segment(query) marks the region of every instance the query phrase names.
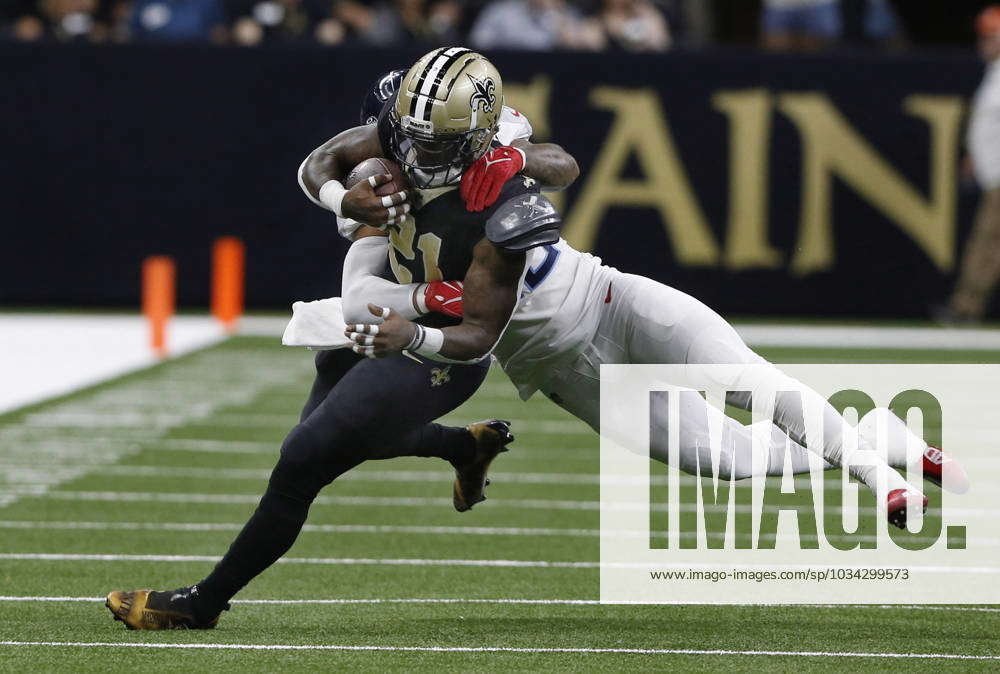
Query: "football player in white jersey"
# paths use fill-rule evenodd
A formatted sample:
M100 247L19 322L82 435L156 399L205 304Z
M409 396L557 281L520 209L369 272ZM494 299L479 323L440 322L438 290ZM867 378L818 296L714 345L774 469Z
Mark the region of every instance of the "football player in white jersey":
M539 389L565 409L599 429L599 366L603 363L675 363L768 364L747 347L727 322L699 301L673 288L599 264L601 260L573 249L552 234L560 217L544 195L534 194L499 208L487 221L483 244L466 273L463 299L464 322L439 329L410 322L435 307L417 300L426 296L431 284L399 288L391 298L385 286L373 295L372 285L393 286L377 275L385 263L385 238L355 243L368 245L371 258L350 257L345 265L345 319L354 324L348 332L357 352L379 356L406 350L443 362L474 362L493 352L525 399ZM753 462L750 430L733 420L725 420L727 475L747 478L754 466L780 474L786 442L790 437L800 448L793 469L808 469L801 403L784 396L776 404L769 455ZM873 438L862 435L874 423L862 424L860 443L844 437L841 417L827 402L812 394L825 419L822 446L809 448L833 466L848 465L852 475L876 491L878 466L886 464L872 451ZM707 418L722 414L693 397L686 404L700 406L681 415L682 468L696 467L699 448L706 448ZM892 523L905 526L908 492L925 505L926 499L895 471L888 471L888 490L880 495ZM517 162L489 153L465 169L461 192L470 210L477 210L467 197L466 180L480 169L505 169L493 181L533 179L516 175ZM751 393L731 397L729 403L748 409L753 392L765 399L791 381L776 368L768 365L751 385ZM941 452L924 447L925 475L931 479L959 471L953 462L941 463ZM419 91L400 91L394 108L400 118L423 103ZM896 466L908 465L906 429L897 423L897 450L890 458ZM384 306L394 310L382 325L363 319L365 302L379 302L371 311L381 318ZM419 185L424 179L419 169L408 174ZM353 283L347 276L369 279L371 283ZM501 321L493 314L511 308ZM396 224L411 217L404 210Z
M748 410L753 394L769 399L781 388L803 388L751 350L723 318L695 298L647 278L621 272L559 240L555 243L530 249L522 256L498 256L474 262L466 277L463 306L467 316L491 312L490 301L509 293L517 299L504 331L489 335L478 322L435 330L414 324L390 310L386 319L348 326L347 335L356 342L355 350L377 357L408 349L420 355L445 362L466 362L492 352L525 400L538 390L599 432L600 428L600 364L634 363L762 364L747 392L730 396L726 402ZM787 442L792 444L792 472L807 472L809 467L801 398L778 397L769 430L772 443L756 458L752 430L707 404L700 396L683 397L679 432L681 469L694 473L711 458L708 431L712 417L724 428L719 476L740 479L756 474L782 475ZM828 467L848 465L850 474L878 493L877 466L885 463L874 450L876 426L881 418L889 430L889 464L899 468L921 462L925 478L957 492L967 488L967 478L954 460L914 436L898 418L884 409L871 412L856 429L848 424L846 434L859 434L859 439L846 437L841 416L824 398L806 389L804 395L824 413L822 446L809 448L824 458ZM501 209L486 229L504 230L504 237L529 237L551 225L559 216L545 197L536 194L512 209ZM888 488L879 494L891 523L905 528L908 497L926 507L927 499L894 470L886 470ZM666 461L667 419L654 419L653 454ZM515 286L498 287L494 279L519 278ZM370 305L371 314L382 316L386 309Z
M346 332L358 353L380 357L405 350L444 362L473 362L492 352L526 399L538 389L597 430L599 426L599 366L603 363L675 363L762 364L747 394L730 396L729 403L748 409L753 393L769 399L784 386L801 387L749 349L725 320L698 300L659 283L602 265L599 259L573 249L552 233L561 219L544 195L534 194L506 204L491 215L464 280L462 323L439 329L408 321L434 307L405 299L425 296L429 286L401 287L392 301L369 306L370 312L385 322L362 318L365 301L377 301L364 284L344 283L345 317L351 324ZM725 465L719 472L734 477L748 477L755 466L768 473L780 473L787 440L798 445L793 470L808 470L801 399L782 396L775 406L769 454L753 462L750 430L733 420L725 418ZM877 474L886 463L874 453L874 421L843 430L842 416L817 394L809 392L810 403L823 410L824 430L821 446L808 448L834 466L847 465L852 475L877 492ZM906 455L908 432L900 422L893 425L894 448L889 460L898 467L922 460L925 477L959 489L965 485L960 468L936 449L922 446L924 457ZM707 433L709 417L723 414L693 396L681 417L682 469L695 467ZM908 495L925 506L927 500L895 471L887 470L888 488L880 495L891 523L905 527ZM424 102L421 90L399 91L395 110L404 123ZM385 243L374 242L370 270L384 266ZM489 153L464 171L474 176L478 166L492 167ZM356 278L366 278L366 268L347 265ZM408 176L419 185L423 175L410 167ZM510 174L510 180L532 180ZM411 217L404 211L399 222Z

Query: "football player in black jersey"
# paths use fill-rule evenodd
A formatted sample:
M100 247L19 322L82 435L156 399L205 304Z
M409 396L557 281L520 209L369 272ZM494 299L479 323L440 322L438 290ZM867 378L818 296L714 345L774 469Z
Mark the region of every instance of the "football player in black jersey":
M484 58L459 47L429 53L403 77L395 97L383 109L378 122L379 141L404 168L412 183L424 188L418 211L389 212L390 264L398 284L426 282L444 278L464 278L463 318L409 321L382 307L368 305L371 313L385 321L380 324L348 321L347 336L355 342L354 350L365 355L383 357L405 351L445 362L472 363L488 355L496 345L515 307L517 284L525 269L526 251L559 241L560 215L541 193L536 181L516 177L503 181L498 190L499 198L484 210L471 211L460 209L462 193L447 189L437 192L435 188L454 184L487 150L503 100L499 72Z
M303 167L302 182L312 196L338 214L367 224L357 236L387 236L391 274L401 283L464 278L480 304L482 289L495 286L466 273L469 268L510 274L525 249L557 239L558 218L535 218L510 226L515 208L527 194L539 199L537 183L563 187L577 177L576 162L558 146L491 147L503 102L501 77L487 59L465 48L446 48L427 54L402 77L399 94L383 110L377 124L348 129L315 151ZM477 350L484 337L502 328L488 317L428 315L418 321L421 331L458 324L481 356L450 367L443 378L439 362L400 354L373 360L370 345L357 344L354 351L322 352L317 358L317 377L299 423L283 441L280 458L256 511L211 573L201 582L169 592L143 590L110 592L106 605L130 629L212 628L230 598L278 559L292 546L320 489L363 461L404 455L441 457L456 467L455 506L462 511L481 499L488 464L512 438L506 423L495 420L457 429L430 423L460 405L478 388L488 371L488 349ZM388 197L376 196L374 188L390 177L361 182L347 191L340 182L356 164L371 157L387 157L400 163L419 192L419 201L402 191ZM514 299L498 292L495 300L499 316ZM424 332L432 341L413 346L414 354L430 348L435 333ZM478 337L466 334L479 320L483 325ZM465 174L474 177L455 189ZM534 178L513 177L523 170Z

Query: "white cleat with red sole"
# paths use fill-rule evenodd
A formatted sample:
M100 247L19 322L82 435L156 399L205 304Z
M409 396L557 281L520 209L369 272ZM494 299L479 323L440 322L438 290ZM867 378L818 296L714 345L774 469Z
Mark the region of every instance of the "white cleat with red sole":
M928 446L921 458L922 469L924 479L952 493L961 494L967 492L970 486L970 481L966 472L954 457L936 447Z
M908 509L908 497L912 496L917 497L921 504L922 512L926 512L928 502L928 498L922 494L913 490L903 489L896 489L889 492L887 496L887 516L889 523L901 529L906 529Z

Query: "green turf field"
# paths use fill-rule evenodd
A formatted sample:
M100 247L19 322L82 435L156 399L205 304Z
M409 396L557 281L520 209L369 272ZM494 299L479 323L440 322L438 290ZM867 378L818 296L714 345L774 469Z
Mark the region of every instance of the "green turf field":
M1000 609L957 607L757 607L599 606L598 599L598 439L584 425L540 397L524 404L497 371L471 401L447 419L460 424L496 415L514 420L517 443L493 465L490 500L461 515L452 509L448 466L435 459L401 459L368 463L329 486L313 509L306 529L287 557L245 590L214 632L129 633L104 609L102 596L111 589L170 588L195 582L206 573L254 508L285 432L293 425L312 378L311 354L279 347L270 339L243 338L56 401L0 417L0 671L71 671L344 670L382 671L607 671L670 669L689 671L855 670L861 668L954 671L1000 669ZM764 350L763 354L779 362L1000 362L1000 353ZM888 659L874 654L926 654L916 659ZM947 654L995 659L944 659ZM47 645L12 645L8 642L53 642ZM120 647L145 644L175 648Z

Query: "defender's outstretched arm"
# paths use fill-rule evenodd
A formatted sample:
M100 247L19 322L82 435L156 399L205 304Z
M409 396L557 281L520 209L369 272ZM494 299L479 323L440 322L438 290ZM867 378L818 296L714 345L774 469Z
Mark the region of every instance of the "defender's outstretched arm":
M371 313L386 320L380 325L366 324L348 324L344 334L356 343L353 350L376 358L404 350L445 362L474 362L488 355L499 341L516 308L520 281L526 267L527 251L558 242L561 219L553 205L542 195L534 191L512 195L491 214L484 225L485 235L476 245L465 277L463 322L459 325L442 329L428 328L411 322L387 308L369 305Z
M517 289L525 264L525 252L506 252L485 238L475 246L473 260L465 278L464 317L461 324L439 330L429 329L405 319L398 312L372 304L368 306L370 312L385 319L380 325L366 324L348 324L345 334L356 342L355 351L374 357L381 357L405 350L446 362L476 362L487 356L498 342L516 307Z
M361 225L356 234L357 239L348 251L343 265L342 288L342 303L345 321L349 323L365 322L370 318L368 303L391 308L404 317L412 320L431 312L435 312L459 318L463 315L463 283L459 281L435 281L427 283L400 284L379 276L386 264L386 234L375 228Z
M464 298L464 316L461 325L443 328L443 343L436 351L440 355L434 359L463 362L480 360L489 354L498 342L511 317L516 306L518 285L524 269L526 256L523 252L514 253L502 250L484 237L474 249L472 264L465 277ZM431 349L423 350L421 344L413 347L418 353L422 352L431 357ZM417 326L420 332L424 331L422 326Z
M494 153L505 150L501 147L487 154L467 170L462 182L463 197L472 210L481 210L493 204L499 195L500 187L515 173L520 172L537 181L545 190L561 190L572 184L579 175L579 168L573 156L555 143L534 143L522 138L512 141L511 146L522 152L516 164L509 164L505 161L497 162ZM298 176L300 186L313 203L329 210L337 211L330 194L325 194L323 188L331 181L342 181L354 166L368 158L384 156L375 125L367 125L342 132L313 151L300 166ZM345 196L338 215L362 222L381 224L384 209L377 209L372 219L359 218L354 214L372 205ZM346 237L357 239L356 226L344 227ZM337 197L337 190L333 190L333 197Z
M461 179L461 196L469 211L478 212L493 205L497 200L505 183L519 173L534 179L543 189L556 190L565 188L575 180L579 173L575 159L559 146L551 143L534 144L524 138L513 140L510 146L495 147L470 165L465 171Z
M512 146L521 149L525 154L525 162L522 172L526 175L534 179L546 190L559 190L564 189L573 183L579 175L579 167L574 157L557 144L553 143L534 143L523 139L519 139L512 142Z

